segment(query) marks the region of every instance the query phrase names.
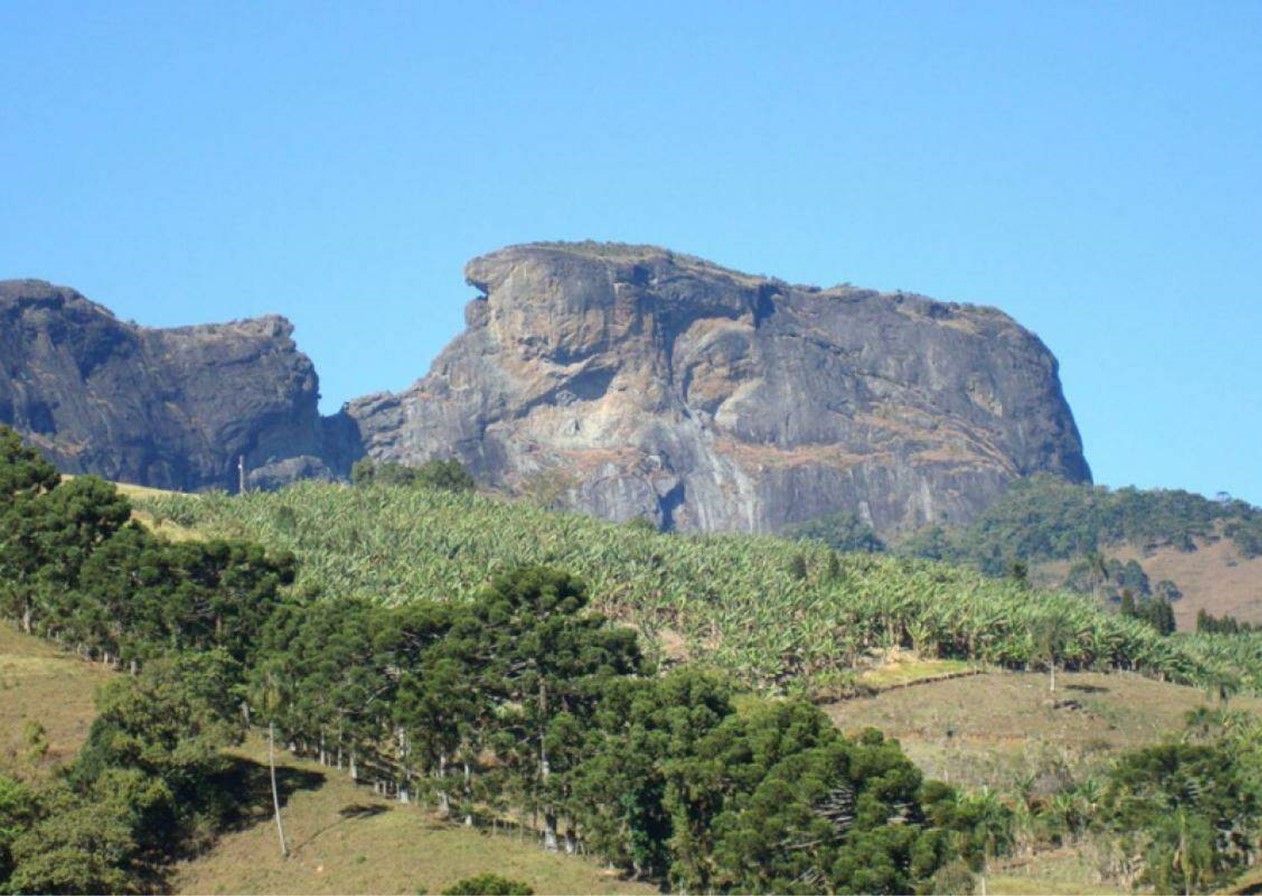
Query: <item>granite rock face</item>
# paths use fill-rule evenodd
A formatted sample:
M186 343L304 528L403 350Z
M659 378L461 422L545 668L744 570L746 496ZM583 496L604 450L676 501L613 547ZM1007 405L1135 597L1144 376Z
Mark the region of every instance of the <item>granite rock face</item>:
M846 287L823 290L747 275L658 248L585 243L516 246L470 261L465 277L481 294L466 307L467 327L435 361L429 374L402 394L376 394L352 402L334 417L320 418L316 370L293 343L291 323L278 316L214 325L155 330L125 323L70 289L30 280L0 282L0 421L17 429L64 470L173 489L236 488L238 457L244 454L251 487L275 487L297 478L345 476L360 455L415 465L431 458L459 457L483 484L617 520L645 516L664 529L770 531L839 511L854 512L883 533L930 522L964 522L991 503L1014 478L1039 471L1089 481L1077 430L1060 388L1055 360L1039 340L999 311Z
M75 291L36 280L0 281L0 422L14 427L67 473L92 473L116 480L172 489L237 488L237 457L245 455L247 469L263 473L280 463L279 474L297 465L305 475L333 475L332 466L347 466L345 439L327 437L345 425L321 419L318 410L318 379L309 358L295 350L290 322L277 316L213 325L156 330L125 323Z
M436 359L429 374L404 393L372 395L353 402L345 409L370 457L416 465L432 457L458 457L484 483L618 520L646 516L664 529L770 531L838 511L852 511L884 533L929 522L964 522L991 503L1015 477L1043 471L1086 482L1090 477L1073 417L1063 397L1054 358L1039 339L997 310L845 287L822 290L739 273L662 249L589 243L515 246L474 260L466 267L466 280L482 294L466 308L467 329Z

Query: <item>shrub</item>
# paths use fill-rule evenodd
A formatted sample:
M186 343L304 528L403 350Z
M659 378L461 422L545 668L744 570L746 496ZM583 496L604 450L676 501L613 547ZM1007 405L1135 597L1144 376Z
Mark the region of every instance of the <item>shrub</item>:
M463 879L442 891L443 896L533 896L534 890L526 883L491 873L488 873Z

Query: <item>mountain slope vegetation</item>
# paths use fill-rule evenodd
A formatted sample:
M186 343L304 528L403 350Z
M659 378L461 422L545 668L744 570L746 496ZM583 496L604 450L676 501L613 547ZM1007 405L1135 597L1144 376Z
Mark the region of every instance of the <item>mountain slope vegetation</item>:
M138 502L153 518L199 529L214 537L250 537L299 557L297 588L338 598L357 597L396 605L418 600L467 600L497 572L524 564L547 563L571 570L591 584L597 610L634 625L653 643L681 643L675 654L723 668L753 687L825 694L850 688L854 673L900 647L927 657L963 657L1015 668L1055 664L1071 668L1128 668L1187 682L1201 682L1223 671L1189 642L1163 637L1141 621L1102 611L1089 599L1066 593L1043 593L937 562L876 555L841 555L822 545L766 537L659 535L638 526L617 525L473 494L421 488L352 488L322 483L299 483L278 494L167 496ZM1256 671L1249 671L1246 686L1257 687Z
M421 800L467 826L525 825L546 849L597 855L624 874L676 890L728 892L900 892L966 889L996 856L1080 842L1084 836L1121 852L1108 871L1112 879L1200 891L1237 876L1252 864L1262 820L1262 765L1256 721L1225 706L1235 690L1256 687L1239 655L1218 647L1257 643L1250 634L1168 637L1139 618L1107 613L1079 595L1048 595L930 562L840 554L776 539L669 537L429 486L304 487L261 497L150 498L145 510L159 527L173 521L198 536L172 543L133 522L130 502L107 483L87 477L65 481L10 434L0 431L0 613L29 631L119 671L102 690L84 747L55 782L30 786L0 775L0 878L12 891L150 891L170 887L171 859L204 850L248 813L240 765L225 751L254 730L405 805ZM818 707L789 695L858 691L861 671L894 654L955 674L973 664L1044 670L1051 694L1069 669L1132 670L1214 688L1221 706L1203 711L1189 740L1127 751L1095 778L1057 782L1051 797L1021 804L927 779L895 742L871 728L844 735ZM756 627L790 632L799 642L769 656ZM274 819L281 852L291 851L274 779ZM652 634L661 662L643 654L641 634Z
M792 529L789 534L799 539L823 542L840 550L889 553L944 561L977 569L990 576L1026 579L1042 588L1067 588L1121 606L1126 595L1139 605L1169 603L1182 632L1201 628L1200 614L1254 624L1262 623L1262 509L1222 494L1213 499L1181 490L1108 489L1041 475L1015 481L1001 498L966 526L930 526L886 542L854 514L833 514Z
M1117 489L1073 483L1050 476L1035 476L1013 482L1004 496L965 528L929 530L902 543L903 551L942 559L965 560L993 575L1005 574L1014 561L1034 562L1073 559L1119 544L1132 544L1149 551L1168 545L1187 552L1196 551L1196 539L1229 539L1244 559L1262 555L1262 509L1223 495L1217 501L1183 490L1142 490L1131 487Z

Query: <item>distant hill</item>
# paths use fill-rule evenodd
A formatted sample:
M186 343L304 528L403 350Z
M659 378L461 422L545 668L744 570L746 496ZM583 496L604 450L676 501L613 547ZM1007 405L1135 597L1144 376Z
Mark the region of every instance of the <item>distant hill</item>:
M1170 599L1181 630L1193 629L1198 611L1232 616L1243 622L1262 623L1262 509L1225 496L1215 499L1180 490L1111 489L1069 483L1049 477L1035 477L1014 483L1007 493L968 526L925 528L896 544L899 553L968 563L993 576L1028 574L1044 587L1065 586L1117 602L1125 590L1138 600L1154 597ZM860 537L863 531L844 518L806 530L806 535Z
M642 517L667 530L775 531L825 514L850 511L883 533L972 519L1019 477L1042 472L1081 482L1091 478L1074 420L1061 392L1055 358L1037 338L997 310L843 286L821 289L745 274L655 247L583 243L525 245L470 261L465 277L481 294L466 306L467 326L410 390L353 400L338 416L320 418L315 368L292 342L292 326L282 317L162 330L123 322L71 289L31 280L0 282L0 423L10 424L69 473L95 473L118 481L185 490L237 487L240 457L253 487L270 488L298 478L344 477L360 456L415 465L434 458L459 458L484 485L617 520Z

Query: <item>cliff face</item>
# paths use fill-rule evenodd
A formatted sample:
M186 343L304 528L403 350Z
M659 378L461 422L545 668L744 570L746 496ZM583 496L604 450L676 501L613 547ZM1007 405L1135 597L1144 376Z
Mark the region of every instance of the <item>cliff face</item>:
M337 417L320 418L316 371L292 341L292 325L281 317L163 330L123 323L76 292L37 281L0 281L0 422L14 426L65 470L167 488L235 487L237 457L244 454L252 485L269 487L300 477L344 475L360 454L416 465L432 457L459 457L482 482L618 520L644 516L666 529L769 531L838 511L854 511L883 533L932 521L965 521L993 501L1013 478L1042 470L1080 482L1091 477L1051 354L1037 339L999 311L844 287L821 290L743 274L653 247L541 244L509 248L469 262L465 276L483 294L466 307L467 329L437 358L429 375L402 394L379 394L353 401Z
M328 466L316 457L327 452L329 422L322 421L317 410L318 381L310 360L294 348L291 323L277 315L225 324L154 330L120 322L108 311L74 291L38 281L0 281L0 421L17 429L67 473L92 473L113 479L171 489L236 488L238 456L243 455L257 482L299 466L309 475L332 475Z
M437 359L428 375L402 394L378 394L352 402L344 412L358 427L364 449L374 458L416 464L435 456L459 456L480 480L514 492L532 492L615 520L646 516L667 529L769 531L841 510L856 512L882 532L934 521L966 521L993 500L1014 477L1044 470L1079 482L1091 478L1074 421L1061 392L1055 360L1039 340L999 311L845 287L820 290L742 274L652 247L537 244L506 249L469 262L466 279L483 294L466 308L467 329Z

